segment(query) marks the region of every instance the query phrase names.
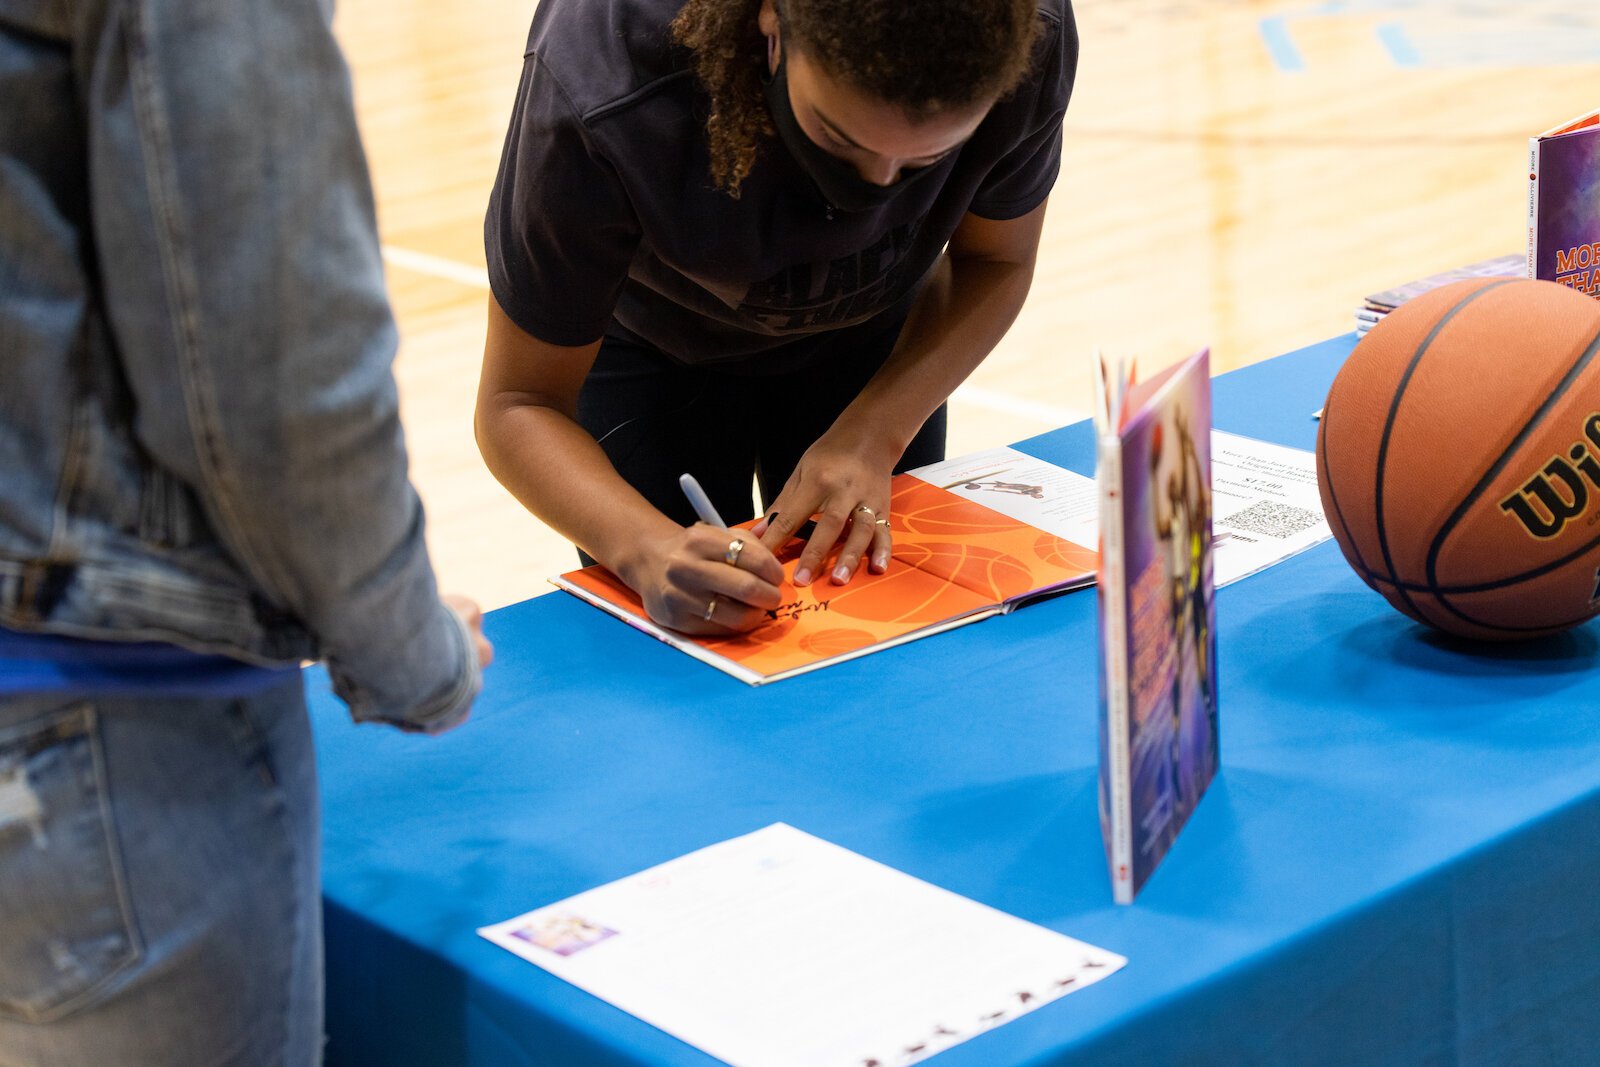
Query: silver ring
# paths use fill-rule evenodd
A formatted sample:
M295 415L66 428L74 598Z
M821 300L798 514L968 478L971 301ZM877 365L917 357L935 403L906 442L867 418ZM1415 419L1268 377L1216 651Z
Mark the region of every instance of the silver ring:
M865 504L859 504L854 510L857 512L864 512L871 518L876 519L876 510Z
M880 525L888 528L890 525L890 520L886 518L875 520L875 525Z
M724 562L730 566L737 568L739 558L745 546L743 538L734 538L730 542L724 554Z
M711 621L719 600L719 595L713 595L710 599L703 615L703 620L708 622Z

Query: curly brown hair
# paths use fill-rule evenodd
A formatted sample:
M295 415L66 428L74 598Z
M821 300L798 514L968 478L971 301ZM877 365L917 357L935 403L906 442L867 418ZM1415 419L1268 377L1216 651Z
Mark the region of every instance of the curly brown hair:
M902 109L914 121L1007 94L1026 76L1037 31L1036 0L784 0L780 8L785 47L805 53L831 76ZM762 140L774 132L761 87L766 71L766 46L757 21L762 0L687 0L670 26L675 41L692 51L695 72L710 101L706 124L712 182L734 197L754 166Z

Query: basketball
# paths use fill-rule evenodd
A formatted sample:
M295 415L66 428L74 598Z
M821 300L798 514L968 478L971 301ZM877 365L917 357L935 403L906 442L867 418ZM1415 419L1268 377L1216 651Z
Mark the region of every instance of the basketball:
M1506 641L1547 635L1578 625L1600 610L1600 303L1561 285L1543 281L1479 279L1451 284L1406 302L1384 317L1357 346L1333 382L1319 428L1316 457L1323 508L1346 559L1361 577L1406 616L1462 637Z

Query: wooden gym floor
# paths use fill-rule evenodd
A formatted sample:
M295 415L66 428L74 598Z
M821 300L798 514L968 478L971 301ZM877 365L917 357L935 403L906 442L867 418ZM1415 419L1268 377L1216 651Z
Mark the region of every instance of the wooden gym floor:
M1075 420L1089 410L1092 350L1134 354L1149 371L1209 343L1218 373L1350 330L1353 309L1365 293L1452 266L1525 248L1526 138L1600 104L1600 13L1586 0L1079 0L1081 63L1033 293L1019 323L951 403L951 454L1002 444ZM487 299L481 229L534 3L491 0L445 5L421 0L342 0L336 25L354 71L358 109L378 196L379 220L402 339L397 368L415 480L429 510L429 538L444 589L467 593L490 609L548 591L547 576L576 564L570 546L523 510L482 467L470 429Z

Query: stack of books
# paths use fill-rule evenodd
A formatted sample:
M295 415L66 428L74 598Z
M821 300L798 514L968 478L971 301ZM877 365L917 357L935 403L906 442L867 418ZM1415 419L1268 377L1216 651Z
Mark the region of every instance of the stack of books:
M1509 254L1445 271L1368 295L1363 305L1356 310L1356 334L1363 336L1390 311L1407 301L1429 291L1459 280L1494 277L1517 278L1526 276L1526 259L1522 254Z

